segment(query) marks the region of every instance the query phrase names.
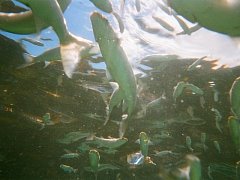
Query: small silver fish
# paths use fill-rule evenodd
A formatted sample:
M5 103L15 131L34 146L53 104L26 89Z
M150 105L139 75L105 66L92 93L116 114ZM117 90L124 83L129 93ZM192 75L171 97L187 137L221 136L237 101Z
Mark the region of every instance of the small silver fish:
M211 166L208 166L208 172L207 172L209 179L213 180L213 178L211 174L212 172Z
M46 41L53 41L53 39L52 38L44 37L40 37L41 40Z
M26 41L35 45L40 46L44 46L44 44L39 41L35 39L29 38L21 38L20 40L19 38L19 43L21 43L22 45L23 41Z
M157 62L158 64L161 63L167 63L171 61L173 61L178 59L180 58L176 55L169 55L155 54L151 54L153 55L149 55L140 60L140 62Z
M173 97L175 103L177 99L180 95L181 95L185 87L186 83L182 81L180 81L180 83L179 81L175 87L174 86Z
M79 131L74 131L76 132L71 132L64 135L64 137L57 140L59 143L66 144L70 144L72 143L88 137L90 134L90 133Z
M187 112L191 118L194 118L194 110L192 106L188 106L187 108Z
M214 102L218 102L219 100L219 94L220 94L218 90L214 88L213 90L214 94L213 93L214 98Z
M129 140L126 138L106 138L96 137L95 135L91 135L93 136L88 138L89 142L89 143L93 143L100 147L106 147L104 148L114 149L118 148L127 142Z
M190 35L191 34L189 30L189 28L185 22L184 23L184 19L183 21L180 17L177 16L179 15L173 14L174 17L178 22L181 27L185 33L186 34Z
M174 28L169 24L165 21L159 17L155 16L152 16L153 19L157 22L164 28L169 31L172 32L174 31Z
M201 95L201 97L204 93L203 90L196 86L192 84L188 83L186 83L185 86L185 88L192 91L192 93L199 95Z
M203 108L205 108L205 104L206 104L205 98L202 96L200 96L200 106Z
M60 157L63 159L70 159L79 158L79 154L77 153L68 153L64 154Z
M202 132L204 133L201 133L201 140L202 147L205 153L206 150L207 151L208 148L205 143L206 143L206 133Z
M220 113L216 108L212 108L211 111L213 111L215 114L215 122L216 128L220 131L218 132L223 133L222 128L221 130L221 125L220 124L222 119L222 115Z
M45 116L44 114L42 118L44 123L44 124L49 125L54 125L55 123L51 120L51 116L50 113L45 113Z
M165 104L166 100L166 98L163 94L161 97L154 100L147 104L146 107L147 111L149 109L159 109L165 105L166 103Z
M160 157L168 155L179 155L179 153L173 153L172 151L168 150L164 150L162 151L153 151L155 152L154 156Z
M218 141L213 141L214 145L214 146L220 155L221 151L220 145Z
M39 127L39 130L41 130L45 128L45 124L42 119L43 118L41 118L37 116L32 115L24 113L20 113L19 116L24 118L26 120L30 122L31 122Z
M204 144L205 144L206 140L206 133L202 132L204 133L201 133L201 143Z
M45 65L47 61L48 62L59 61L61 58L60 54L60 50L58 46L57 48L53 48L48 50L37 56L33 56L27 53L24 53L23 56L25 60L25 63L22 65L17 68L24 68L32 65L39 62L45 62Z
M192 145L192 142L190 136L186 136L186 145L189 151L190 150L192 153L193 151L193 149L191 145Z
M73 167L63 164L62 164L59 166L64 172L69 173L75 173L79 170L73 168Z

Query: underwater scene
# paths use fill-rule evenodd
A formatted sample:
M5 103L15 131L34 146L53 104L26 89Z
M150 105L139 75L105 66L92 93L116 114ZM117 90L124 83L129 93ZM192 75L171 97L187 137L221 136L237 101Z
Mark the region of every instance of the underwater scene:
M0 179L83 180L232 180L240 180L240 45L239 40L240 30L239 15L240 3L236 0L209 1L181 0L43 0L0 0Z

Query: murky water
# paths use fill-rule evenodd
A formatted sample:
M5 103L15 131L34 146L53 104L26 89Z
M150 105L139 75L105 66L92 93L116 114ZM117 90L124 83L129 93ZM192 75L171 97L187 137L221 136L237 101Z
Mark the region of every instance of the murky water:
M141 72L142 76L136 76L139 87L137 108L124 136L129 140L117 149L108 149L103 144L93 143L90 139L93 135L106 138L113 137L117 138L119 133L119 121L121 117L121 107L115 109L108 124L103 126L106 115L106 105L113 90L107 81L103 64L85 61L73 79L67 78L63 73L61 62L55 62L43 69L43 63L38 63L23 69L13 69L3 65L7 56L1 56L2 65L0 75L0 179L97 179L161 179L176 178L179 169L184 170L187 165L185 157L190 154L200 158L202 169L202 179L212 179L216 180L237 179L236 163L239 159L230 136L227 119L231 114L229 99L229 91L233 82L240 74L238 59L240 54L236 42L229 37L202 29L190 35L175 35L183 30L173 17L161 11L156 1L141 1L141 11L137 13L134 1L126 1L126 7L121 12L119 0L113 1L115 11L121 14L126 30L123 34L119 34L124 48L136 72ZM95 9L88 1L75 0L70 6L65 15L71 31L86 38L93 40L91 26L88 17L90 12ZM146 132L152 144L149 148L148 155L154 163L149 163L133 166L127 162L127 156L140 151L140 146L136 141L139 137L139 132ZM112 166L97 173L89 172L86 167L90 166L88 155L90 149L96 149L100 154L100 164L107 164ZM194 93L190 90L184 90L176 100L173 96L174 87L181 81L187 82L201 89L203 94ZM168 31L156 22L152 17L161 17L173 27L174 31ZM187 69L198 57L208 56L207 61L201 61L199 65L191 70ZM150 60L144 57L153 54L161 54L167 61ZM78 170L68 173L59 167L63 164ZM78 153L79 157L75 158L61 158L65 153ZM116 31L119 31L115 19L108 15ZM63 140L72 132L78 132L78 136ZM204 144L200 141L203 133L207 133ZM185 143L190 136L191 142L191 147ZM52 38L52 32L48 30L44 32ZM27 46L28 50L34 52L34 47ZM144 115L142 109L147 106L147 110ZM51 120L45 119L48 112ZM225 63L230 67L219 67ZM148 104L158 98L158 102ZM46 47L42 49L52 46L46 43ZM164 151L169 153L157 154ZM79 20L76 14L79 13Z
M119 170L106 170L98 173L98 179L165 179L164 174L171 170L184 166L184 156L192 153L201 159L203 179L210 179L208 167L212 168L210 175L214 179L236 179L235 163L239 160L230 137L226 118L231 114L230 109L228 92L234 79L240 75L239 68L211 70L211 63L207 63L193 72L187 72L186 68L193 60L176 59L166 65L164 69L162 64L154 64L153 69L146 72L147 76L140 78L142 90L139 96L139 104L144 105L160 97L164 94L165 98L158 104L147 109L147 115L138 119L136 115L130 123L125 136L129 142L118 148L115 154L108 154L105 147L99 147L94 144L87 144L92 149L97 149L100 153L101 158L100 163L114 165ZM56 63L43 70L42 64L37 64L26 69L13 71L6 71L1 73L0 97L1 101L1 168L0 178L6 179L95 179L95 174L85 171L84 167L89 166L88 149L84 149L87 141L83 138L68 144L62 144L57 141L69 133L78 131L92 133L100 137L118 137L118 125L113 121L119 121L120 111L116 109L112 117L112 121L104 127L106 105L103 100L104 95L109 96L111 92L110 86L104 81L105 76L101 70L94 70L90 76L80 76L72 81L61 74L61 63ZM153 144L149 148L149 156L156 165L140 165L132 168L127 162L127 155L140 151L139 144L135 143L141 131L146 132ZM187 91L182 94L175 104L172 96L173 88L178 82L186 79L203 90L205 94L201 97ZM66 173L59 167L62 163L79 170L75 173ZM62 155L70 152L79 153L80 157L75 159L61 159ZM217 109L221 114L220 130L216 125L216 114L211 108ZM52 124L43 124L43 116L50 112ZM201 145L201 133L206 133L206 151ZM191 137L193 152L188 149L185 140L187 136ZM159 156L155 156L155 151L172 151L172 153ZM214 141L218 141L220 145L220 151L214 147ZM153 62L145 63L152 67ZM205 103L200 101L203 97Z

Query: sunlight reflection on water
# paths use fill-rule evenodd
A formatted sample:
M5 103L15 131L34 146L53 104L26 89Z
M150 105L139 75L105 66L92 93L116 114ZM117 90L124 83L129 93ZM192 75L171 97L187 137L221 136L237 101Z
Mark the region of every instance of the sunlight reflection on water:
M240 49L238 46L239 41L226 35L213 32L203 28L189 35L175 35L183 30L181 28L173 16L167 14L159 8L156 0L141 1L141 11L137 13L134 0L128 0L123 11L120 8L120 0L113 0L114 10L122 16L122 19L125 25L125 30L123 34L118 33L122 44L133 66L137 66L136 62L148 55L155 54L176 54L184 58L199 58L207 55L211 59L219 59L219 65L227 64L230 67L232 67L240 65ZM97 10L89 1L83 0L74 0L72 2L64 14L70 31L75 34L94 41L90 20L89 15L90 17L91 12ZM29 52L36 55L48 49L57 45L58 41L56 35L52 32L51 27L41 32L41 36L50 37L55 41L51 42L44 42L45 46L42 48L26 43L26 47ZM175 30L171 32L165 29L157 22L151 16L159 17L173 27ZM120 32L116 21L111 15L104 13L102 14L107 15L116 31L116 32ZM13 39L19 39L21 36L3 32L0 32L1 33ZM188 23L189 27L194 24ZM163 4L161 0L157 2ZM37 36L29 36L35 38Z
M231 67L236 66L240 64L240 50L237 43L237 40L225 35L210 31L204 28L202 28L195 32L190 35L175 35L183 30L181 28L173 16L167 14L160 9L157 5L156 0L149 0L141 3L141 11L138 13L135 8L134 1L128 1L127 6L124 11L124 20L126 28L125 32L122 36L122 43L125 48L126 52L131 60L135 61L141 59L145 56L149 54L176 54L184 58L197 58L202 57L207 55L211 59L219 59L219 65L226 64ZM165 29L157 22L152 18L152 15L159 17L175 28L174 29L173 33ZM136 20L141 19L149 29L155 29L155 33L152 31L148 32L145 30L141 29ZM190 27L195 24L187 23Z

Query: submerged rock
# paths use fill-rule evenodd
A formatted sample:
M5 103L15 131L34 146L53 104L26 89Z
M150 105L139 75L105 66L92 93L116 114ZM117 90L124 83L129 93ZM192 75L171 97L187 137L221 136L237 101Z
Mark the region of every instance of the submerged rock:
M0 67L1 69L10 68L10 69L15 68L16 68L21 65L25 62L25 60L22 54L26 52L18 43L13 40L6 37L0 34L0 60L1 58Z

